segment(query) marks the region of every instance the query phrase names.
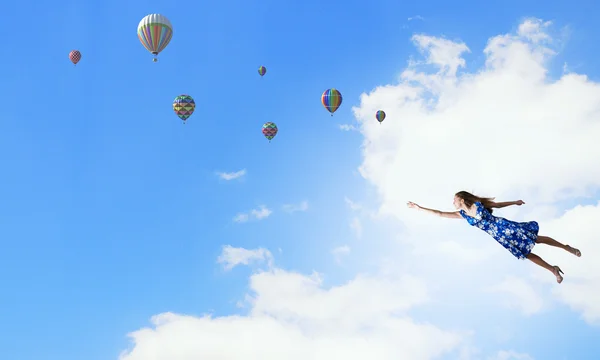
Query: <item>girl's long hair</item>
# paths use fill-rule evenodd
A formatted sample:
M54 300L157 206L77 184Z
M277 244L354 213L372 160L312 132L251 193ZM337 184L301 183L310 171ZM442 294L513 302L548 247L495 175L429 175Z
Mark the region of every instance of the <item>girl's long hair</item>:
M481 202L486 210L491 213L493 212L491 205L495 198L484 197L480 197L472 194L466 191L461 191L455 194L458 198L462 199L467 207L471 207L475 202Z

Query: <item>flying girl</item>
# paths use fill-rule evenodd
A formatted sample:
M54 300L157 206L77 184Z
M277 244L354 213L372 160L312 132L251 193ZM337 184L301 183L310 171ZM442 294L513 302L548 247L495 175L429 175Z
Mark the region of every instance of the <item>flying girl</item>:
M479 228L489 234L499 243L508 250L518 259L528 259L553 273L559 285L563 280L562 271L559 266L552 266L538 256L531 252L536 243L557 247L567 251L578 257L582 256L580 250L561 243L547 236L538 236L539 226L536 221L524 222L516 222L492 215L493 208L501 208L513 205L524 205L522 200L506 202L493 202L494 198L482 198L465 191L459 191L454 198L454 206L459 211L451 212L444 212L422 207L412 202L407 203L407 207L421 210L441 217L458 219L463 218L471 225Z

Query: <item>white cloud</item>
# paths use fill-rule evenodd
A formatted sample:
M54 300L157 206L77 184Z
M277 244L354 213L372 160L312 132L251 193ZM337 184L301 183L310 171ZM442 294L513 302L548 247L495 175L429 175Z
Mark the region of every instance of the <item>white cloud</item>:
M345 197L345 202L350 209L354 211L358 211L362 209L362 207L361 205L356 203L347 197Z
M265 206L260 206L259 208L251 210L252 217L253 215L257 220L263 219L269 217L272 213L272 211Z
M341 263L342 256L348 255L349 254L351 250L349 246L345 245L334 248L331 252L335 259L335 260L338 264Z
M257 208L245 213L239 213L234 217L233 222L247 222L252 218L257 220L261 220L267 218L272 214L272 210L263 205L262 205Z
M585 193L589 184L599 183L600 167L596 166L600 151L596 141L600 132L598 118L600 87L581 75L569 74L556 81L548 80L545 65L548 59L546 48L515 36L500 36L490 39L485 52L488 58L487 67L477 73L456 77L454 70L466 63L459 55L467 49L465 45L418 34L414 39L424 52L431 51L426 62L439 65L441 71L434 74L423 73L412 67L404 72L400 84L381 87L361 97L361 106L354 109L365 137L361 173L376 186L383 197L384 210L400 215L406 212L405 201L415 197L420 201L434 202L443 200L450 205L453 193L464 188L501 197L519 193L528 199L529 205ZM385 109L388 114L385 124L388 130L383 133L371 114L379 108ZM431 102L429 94L435 95L436 101ZM587 152L583 157L580 152L583 147ZM571 193L560 191L571 188Z
M246 213L239 213L234 217L233 221L236 222L242 223L243 222L247 222L249 219L249 215Z
M409 21L418 20L424 21L425 20L422 16L418 15L415 16L411 17L410 16L407 20Z
M340 130L345 131L356 131L357 129L354 125L348 124L343 124L339 125Z
M222 179L228 181L241 178L242 177L246 175L246 169L243 169L236 172L217 172L217 175Z
M553 23L549 21L545 22L539 19L528 19L521 23L518 29L518 35L527 39L534 43L537 43L545 40L547 41L551 40L550 36L545 32L548 27Z
M248 265L253 262L266 262L270 265L272 264L273 256L267 249L261 248L250 250L243 248L238 248L227 245L223 247L221 255L218 257L217 262L223 265L225 270L230 270L239 265Z
M553 264L558 264L565 273L565 279L561 286L553 289L553 293L563 302L575 310L580 312L586 321L600 326L600 264L594 255L600 253L600 242L598 238L597 224L600 217L600 202L595 206L591 205L585 206L578 206L568 211L561 217L543 224L543 231L557 240L580 249L582 257L578 258L562 250L540 246L536 246L535 252ZM542 282L550 282L549 278L540 276L546 274L541 273L539 278Z
M276 360L284 359L297 360L329 360L333 358L342 358L350 360L362 360L366 358L425 360L458 349L462 339L462 334L443 330L429 324L415 322L406 316L409 309L428 300L427 290L419 280L410 276L390 277L361 275L343 286L325 288L319 275L308 276L278 269L253 274L250 279L250 293L247 301L250 305L249 314L218 317L205 316L197 317L166 313L155 316L152 320L152 328L145 328L130 334L135 347L120 356L121 360L253 359Z
M425 56L424 62L411 62L395 84L381 86L361 96L361 103L354 111L364 138L361 174L376 189L381 200L380 214L391 215L401 222L406 231L399 249L403 262L429 276L448 291L466 281L486 287L512 277L521 278L530 274L560 299L582 314L589 323L600 320L600 288L596 286L600 278L600 264L585 258L585 254L600 250L592 239L596 234L595 224L600 216L597 207L576 209L553 221L558 201L592 194L600 185L600 85L581 75L572 72L555 79L549 77L549 64L556 49L550 47L557 41L548 35L550 23L530 18L520 25L517 34L500 35L490 39L484 51L486 62L482 69L467 73L463 54L469 51L467 44L420 34L413 37L414 43ZM565 281L559 287L551 274L529 262L518 262L489 236L478 229L469 227L462 219L454 220L436 218L407 208L405 202L412 200L428 207L451 210L454 192L464 190L508 200L524 199L528 204L520 208L498 210L499 215L516 219L539 220L542 235L551 235L581 247L584 255L579 259L559 249L537 245L534 251L552 263L559 263L565 272ZM383 108L387 114L386 121L381 125L373 119L373 112ZM530 313L538 311L542 303L535 302L520 310ZM420 69L423 63L436 66L438 70L431 73ZM524 296L539 302L539 296L523 288ZM474 294L483 289L477 287L469 290Z
M286 204L282 206L283 211L290 213L299 212L303 212L308 210L309 204L308 206L308 201L303 201L298 204Z
M444 76L449 77L455 76L459 67L465 67L466 61L460 56L465 52L469 52L468 47L463 43L454 42L446 39L423 35L414 35L412 39L415 44L422 53L427 55L426 59L424 63L438 66ZM412 80L421 81L425 80L426 84L434 87L442 84L435 84L441 79L437 78L428 78L422 74L414 73L411 69L404 74L407 79Z
M495 293L503 293L507 295L506 304L509 308L515 308L521 311L525 315L532 315L541 311L543 307L543 299L533 287L529 283L522 279L510 276L499 284L488 287L488 291Z

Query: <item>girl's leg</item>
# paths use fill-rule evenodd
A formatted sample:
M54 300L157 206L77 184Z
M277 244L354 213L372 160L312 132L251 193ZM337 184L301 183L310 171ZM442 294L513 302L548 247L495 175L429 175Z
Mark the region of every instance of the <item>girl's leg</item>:
M540 257L532 253L531 253L526 257L534 263L544 268L553 273L556 277L558 283L561 283L563 281L563 277L561 275L562 271L561 270L558 266L552 266L550 265Z
M571 247L571 246L563 244L559 242L552 238L545 236L538 236L536 242L537 243L546 244L550 246L557 247L567 251L579 257L581 256L581 252L577 249Z

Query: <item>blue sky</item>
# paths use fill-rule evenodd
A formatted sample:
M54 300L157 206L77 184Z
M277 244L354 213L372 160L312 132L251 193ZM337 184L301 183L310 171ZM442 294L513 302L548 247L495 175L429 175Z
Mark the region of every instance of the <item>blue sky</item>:
M393 81L411 56L419 56L409 39L416 31L463 40L470 45L469 66L480 66L488 37L513 30L524 16L539 16L571 29L567 44L554 65L558 73L564 60L574 64L577 71L597 80L600 73L593 44L600 34L594 18L600 7L592 1L569 2L507 1L491 6L477 1L409 3L376 0L367 7L361 2L311 0L298 3L233 1L185 4L153 1L58 1L50 3L14 2L5 6L3 64L0 68L1 91L0 151L3 155L0 219L1 347L6 360L114 359L129 346L126 334L147 325L149 317L165 311L196 315L208 312L218 315L244 312L235 305L247 288L248 270L237 269L227 274L215 263L223 245L271 249L279 265L305 273L317 269L328 274L327 283L344 281L371 265L355 258L351 269L337 267L329 252L353 234L344 221L348 214L344 196L375 205L375 195L356 172L361 161L360 134L340 131L338 125L353 122L352 106L359 106L359 94ZM568 349L588 347L597 356L600 348L590 343L600 332L563 307L549 317L539 316L518 325L531 336L516 345L538 359L567 359ZM140 19L151 12L165 14L175 27L173 39L154 64L134 32ZM179 94L190 94L196 101L196 111L184 127L170 106ZM333 118L320 105L320 94L329 87L339 88L345 100ZM231 221L235 215L264 204L275 211L267 220L238 224ZM261 134L261 125L268 120L277 123L280 132L270 144ZM310 211L291 214L282 213L281 206L309 201ZM215 173L248 170L243 180L221 181ZM75 68L69 61L68 52L78 48L83 58ZM263 79L256 72L261 64L269 70ZM425 20L406 20L420 14Z

